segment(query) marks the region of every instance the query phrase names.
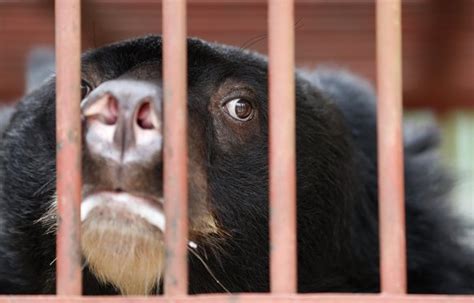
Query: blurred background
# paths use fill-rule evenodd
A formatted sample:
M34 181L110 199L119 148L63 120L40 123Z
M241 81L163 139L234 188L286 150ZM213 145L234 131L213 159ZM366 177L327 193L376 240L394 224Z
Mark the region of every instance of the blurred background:
M404 103L406 111L406 118L418 124L430 123L434 121L440 125L443 133L442 152L446 165L455 171L457 182L454 193L455 209L465 215L474 216L474 0L403 0L403 57ZM296 0L295 22L296 40L296 60L299 67L312 68L322 64L343 68L363 76L375 85L375 0ZM0 104L13 103L54 71L54 0L0 0ZM188 35L230 44L267 53L266 0L188 0ZM98 47L114 41L150 33L161 34L161 2L157 0L83 0L82 15L82 44L84 49Z

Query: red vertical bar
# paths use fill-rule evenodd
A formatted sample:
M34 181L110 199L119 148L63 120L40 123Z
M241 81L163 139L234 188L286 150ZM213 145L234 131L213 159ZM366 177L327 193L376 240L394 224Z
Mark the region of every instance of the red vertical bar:
M57 241L57 283L57 295L81 295L82 287L80 241L80 214L81 192L81 134L80 111L80 87L81 79L80 56L81 49L80 40L80 0L57 0L55 4L56 80L56 111L57 169L58 226Z
M401 0L377 0L377 7L376 22L377 28L377 75L379 100L377 107L378 156L379 212L380 227L381 289L384 293L398 294L406 292L406 259L405 226L404 191L402 128L402 88L401 45Z
M270 101L269 107L270 127L269 147L270 183L270 277L271 291L275 293L293 293L297 291L297 272L296 209L295 126L295 99L294 58L294 4L292 0L269 0L269 79Z
M163 79L164 95L164 141L165 145L164 154L164 198L166 221L165 237L166 253L166 268L164 289L166 295L183 295L187 293L188 282L187 261L188 224L187 207L187 83L186 68L187 64L186 39L186 0L163 0L163 61L164 75Z

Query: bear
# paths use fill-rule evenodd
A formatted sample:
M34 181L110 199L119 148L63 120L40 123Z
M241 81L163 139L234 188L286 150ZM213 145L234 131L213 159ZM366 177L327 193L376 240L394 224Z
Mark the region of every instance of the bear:
M83 260L83 294L88 295L112 294L145 295L162 293L165 218L163 214L162 159L162 37L152 35L124 41L88 51L82 56L81 113L83 132L83 200L81 204L81 240ZM189 258L189 293L250 292L269 292L268 117L267 60L265 56L245 49L189 38L187 42L188 81L188 116ZM380 292L379 264L376 129L376 96L368 82L345 71L324 68L311 71L295 70L296 118L297 223L298 292ZM55 80L54 76L20 101L0 140L0 294L55 294L56 171L55 110ZM449 193L454 180L440 162L438 153L439 133L435 127L414 130L404 140L408 293L474 294L474 255L471 248L459 241L468 227L451 213Z

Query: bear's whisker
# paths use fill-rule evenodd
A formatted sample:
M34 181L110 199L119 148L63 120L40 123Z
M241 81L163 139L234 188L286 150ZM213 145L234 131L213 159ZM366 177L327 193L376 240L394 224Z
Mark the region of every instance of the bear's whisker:
M54 258L50 263L49 265L51 266L55 263L57 258Z
M188 248L189 252L195 256L202 264L204 267L215 281L224 291L230 294L231 292L220 282L207 264L199 254L195 250L188 246Z

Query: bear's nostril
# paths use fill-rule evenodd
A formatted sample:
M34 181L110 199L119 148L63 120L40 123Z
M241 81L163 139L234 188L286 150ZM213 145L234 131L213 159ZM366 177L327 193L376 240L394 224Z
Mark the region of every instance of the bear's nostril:
M145 102L139 107L137 115L137 119L136 123L143 129L153 129L156 127L154 127L152 119L151 106L150 102Z
M117 99L111 94L107 93L97 100L92 102L87 103L83 109L83 114L88 120L97 121L104 124L109 125L114 125L117 123L119 112L119 107Z
M117 123L119 111L118 107L118 103L116 99L111 95L107 94L106 98L107 98L105 107L103 111L101 113L101 122L102 122L107 125L114 125Z

